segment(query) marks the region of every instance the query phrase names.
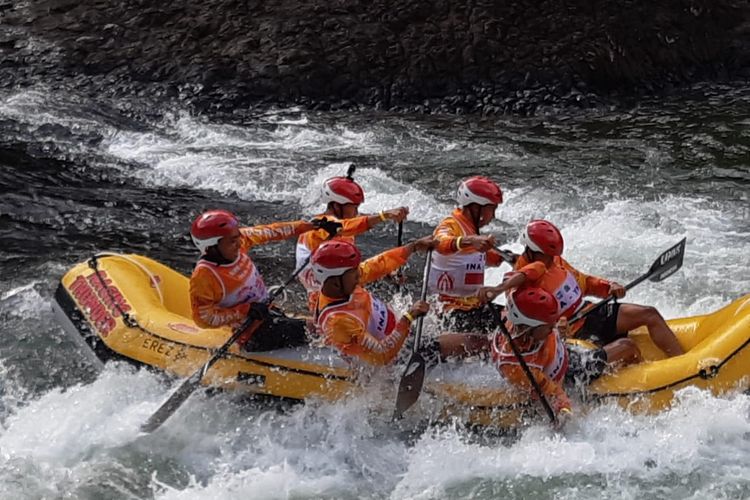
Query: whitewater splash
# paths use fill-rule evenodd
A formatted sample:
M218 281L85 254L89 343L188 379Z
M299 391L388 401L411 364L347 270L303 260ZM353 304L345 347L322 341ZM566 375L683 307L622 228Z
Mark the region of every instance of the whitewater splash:
M750 450L750 398L744 394L720 399L692 387L679 392L673 408L656 415L633 415L614 405L604 405L581 415L559 435L544 425L530 426L515 440L485 439L453 427L430 429L412 445L390 432L386 420L366 417L373 401L366 396L334 404L309 404L280 412L273 410L250 410L234 403L230 395L207 398L199 393L165 427L148 439L140 435L137 428L167 389L151 374L111 364L94 383L54 391L17 406L5 419L0 434L0 491L6 499L40 495L85 497L94 492L116 491L166 500L265 498L331 497L336 498L495 498L510 495L527 496L542 488L554 498L609 498L658 496L665 483L672 485L670 496L704 498L747 492L748 484L727 479L742 476L744 458ZM143 460L158 469L149 474Z

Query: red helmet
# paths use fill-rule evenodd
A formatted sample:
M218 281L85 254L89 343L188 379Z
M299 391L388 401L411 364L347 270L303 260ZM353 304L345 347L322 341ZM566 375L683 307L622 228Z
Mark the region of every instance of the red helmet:
M503 202L502 192L499 186L494 182L488 178L483 176L474 176L461 182L457 191L457 201L459 206L463 207L475 202L480 205L498 205Z
M325 181L322 188L322 194L323 202L327 204L331 202L336 202L342 204L350 204L360 205L365 201L364 192L361 186L353 180L346 177L333 177Z
M550 222L543 220L533 220L527 224L522 237L522 243L527 247L534 251L543 253L550 256L559 256L563 253L564 245L563 238L558 228Z
M225 210L212 210L203 213L196 218L192 224L191 229L191 236L194 243L201 253L205 253L207 248L217 244L221 238L231 235L234 229L239 228L239 223L236 217L232 213Z
M515 326L524 325L532 327L555 323L559 316L559 310L558 302L554 296L549 292L541 288L527 288L523 289L517 289L510 294L507 303L507 317Z
M324 242L314 253L311 261L313 273L320 284L324 284L327 279L331 277L343 275L346 271L358 267L361 261L361 255L359 250L354 244L344 241L337 240Z

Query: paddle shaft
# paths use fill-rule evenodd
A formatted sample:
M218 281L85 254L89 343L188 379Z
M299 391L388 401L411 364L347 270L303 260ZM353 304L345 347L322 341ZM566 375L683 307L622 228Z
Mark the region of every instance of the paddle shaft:
M500 321L500 328L503 334L506 338L514 354L537 395L539 398L553 426L557 423L557 418L551 406L543 393L541 388L515 343L502 319Z
M572 324L584 318L590 314L596 311L608 303L615 299L615 295L610 295L605 299L599 302L592 307L576 314L569 320L569 323ZM627 290L631 290L630 289L644 281L649 277L650 273L646 273L624 287Z
M398 223L397 236L397 247L403 246L403 220ZM402 288L403 272L403 265L397 271L396 277L397 279L397 292L401 292Z
M432 250L428 250L426 257L426 261L423 274L423 280L420 297L420 301L425 301L427 296L428 282L431 269L431 264ZM420 316L417 320L417 326L413 351L415 353L418 351L421 343L421 337L422 333L424 316Z

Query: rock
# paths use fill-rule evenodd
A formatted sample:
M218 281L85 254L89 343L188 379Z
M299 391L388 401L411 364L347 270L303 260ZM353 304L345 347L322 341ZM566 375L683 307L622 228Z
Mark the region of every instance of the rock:
M133 1L111 2L100 0L37 0L25 4L0 1L4 19L0 41L0 82L4 86L44 79L71 78L80 85L89 85L85 76L114 78L107 92L131 92L140 85L160 85L159 89L201 89L190 93L172 90L191 102L214 107L299 103L321 109L355 109L363 105L386 109L497 114L508 111L529 114L542 105L593 106L615 97L655 93L704 79L746 77L750 72L750 6L734 0L679 2L599 2L594 5L588 0L495 2L491 0L414 0L353 2L344 0L242 0L185 0L176 4Z

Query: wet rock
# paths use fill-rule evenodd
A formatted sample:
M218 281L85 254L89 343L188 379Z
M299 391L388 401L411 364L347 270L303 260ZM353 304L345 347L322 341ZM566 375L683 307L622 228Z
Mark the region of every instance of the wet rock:
M654 2L596 2L577 0L567 2L407 0L330 1L188 0L171 4L140 0L113 2L98 0L38 0L24 3L0 1L4 19L0 39L0 84L4 86L33 81L86 75L115 77L110 87L128 91L138 85L159 84L166 88L201 88L184 96L194 103L208 103L212 106L242 106L260 103L299 103L320 109L366 106L424 112L532 113L542 105L593 106L615 96L655 93L701 79L747 77L750 73L750 8L747 2L737 0Z

